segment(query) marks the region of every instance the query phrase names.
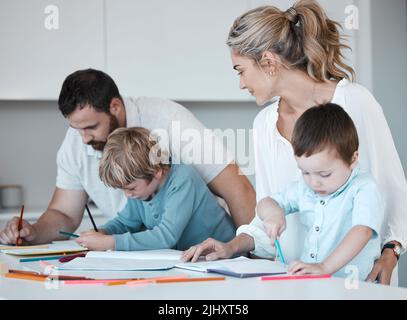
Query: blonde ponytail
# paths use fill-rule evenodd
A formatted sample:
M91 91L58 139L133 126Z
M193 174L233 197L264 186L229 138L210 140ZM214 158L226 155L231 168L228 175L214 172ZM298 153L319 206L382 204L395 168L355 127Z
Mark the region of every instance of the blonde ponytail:
M342 38L339 32L340 24L328 18L320 5L314 0L299 0L290 8L284 12L273 6L262 6L247 12L235 20L230 30L227 45L240 54L251 58L258 62L261 62L262 54L266 51L271 51L278 55L291 67L303 70L315 81L339 80L343 78L354 80L354 70L344 62L344 57L341 51L350 47L342 43Z

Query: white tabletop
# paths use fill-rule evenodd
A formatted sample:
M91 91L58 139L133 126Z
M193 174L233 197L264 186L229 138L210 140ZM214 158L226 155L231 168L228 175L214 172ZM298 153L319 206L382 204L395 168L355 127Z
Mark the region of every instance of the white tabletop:
M240 300L265 299L269 300L288 299L381 299L407 299L407 289L363 282L359 282L357 289L347 288L345 279L339 278L312 280L263 281L258 278L239 279L228 277L223 281L184 283L146 284L129 287L125 285L115 286L93 285L68 285L60 284L52 285L40 282L0 277L0 299L137 299L166 300L170 299L179 300ZM64 272L65 275L82 275L90 277L96 277L121 278L187 274L196 277L217 276L215 275L176 269L166 271L134 272ZM24 263L19 263L17 258L0 254L0 261L5 262L13 269L40 269L38 262Z

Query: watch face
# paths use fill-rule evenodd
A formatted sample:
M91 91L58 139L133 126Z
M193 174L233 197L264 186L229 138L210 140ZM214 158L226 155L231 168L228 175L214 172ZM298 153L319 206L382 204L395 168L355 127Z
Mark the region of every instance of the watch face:
M401 253L401 247L397 246L396 247L395 245L394 250L397 255L400 255Z

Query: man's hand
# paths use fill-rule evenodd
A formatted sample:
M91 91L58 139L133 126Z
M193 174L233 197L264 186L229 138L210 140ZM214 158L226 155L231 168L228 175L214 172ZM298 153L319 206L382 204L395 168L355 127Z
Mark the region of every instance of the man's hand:
M36 231L34 227L25 220L22 221L22 229L18 232L19 217L13 217L7 224L4 230L0 231L0 243L7 244L15 244L19 245L24 242L28 243L34 240L36 236ZM19 243L16 243L18 237L20 237Z
M191 247L185 251L184 251L182 255L181 260L185 262L187 261L196 262L200 256L205 256L206 260L210 261L225 258L229 258L233 256L234 252L232 248L229 244L221 242L211 238L208 239L197 245Z
M80 234L80 237L76 239L76 242L84 247L89 248L87 249L97 251L114 250L115 248L115 238L111 235L107 235L101 230L99 230L103 232L98 232L91 230L92 231L87 231Z
M397 259L394 253L391 249L385 249L379 259L375 261L374 267L368 276L366 281L373 282L378 281L379 283L389 285L393 271L397 264Z

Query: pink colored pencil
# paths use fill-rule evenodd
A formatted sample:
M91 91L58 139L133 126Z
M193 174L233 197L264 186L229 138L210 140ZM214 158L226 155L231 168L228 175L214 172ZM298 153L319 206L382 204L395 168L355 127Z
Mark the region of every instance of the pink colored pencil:
M315 279L322 279L331 278L331 275L329 274L326 274L322 275L309 275L289 276L265 276L261 277L261 280L267 281L276 280L296 280Z
M107 284L113 282L117 282L121 280L115 279L102 280L94 279L91 280L64 280L63 283L67 285L82 285L86 284L101 285Z

